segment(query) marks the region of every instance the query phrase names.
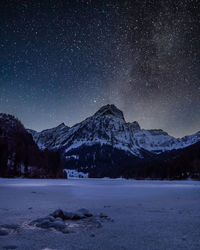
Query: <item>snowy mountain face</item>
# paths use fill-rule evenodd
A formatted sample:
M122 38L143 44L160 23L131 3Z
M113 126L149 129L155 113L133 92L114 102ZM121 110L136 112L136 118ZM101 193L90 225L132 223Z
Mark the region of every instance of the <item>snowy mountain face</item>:
M28 130L32 135L35 141L41 149L47 148L54 150L62 150L69 158L71 150L77 149L83 146L87 146L90 147L94 145L98 145L102 146L106 145L129 153L139 158L143 158L143 151L155 154L159 154L163 152L169 151L186 147L200 141L200 132L190 136L186 136L180 139L176 139L160 129L148 130L141 129L138 122L128 123L125 121L123 113L113 105L106 105L101 108L92 116L70 128L62 124L57 127L39 132Z
M184 137L182 138L175 138L169 135L165 132L161 130L155 130L141 130L133 134L134 139L139 146L139 147L151 152L158 154L167 151L171 151L171 150L183 148L191 145L199 141L200 141L200 132L197 133L193 135Z
M63 138L65 136L69 129L64 123L63 123L58 126L54 128L45 130L41 132L37 132L33 130L29 129L26 130L31 134L32 134L34 140L37 144L40 149L44 149L47 148L52 149L56 146L56 142L62 139L59 138Z

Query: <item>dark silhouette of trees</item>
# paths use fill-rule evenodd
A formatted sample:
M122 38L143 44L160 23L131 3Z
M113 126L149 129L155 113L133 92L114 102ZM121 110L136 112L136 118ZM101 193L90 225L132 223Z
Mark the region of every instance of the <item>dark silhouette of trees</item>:
M39 149L35 142L34 142L31 134L29 134L19 120L10 115L0 114L0 176L5 177L15 177L20 176L29 177L46 178L50 178L63 177L63 167L61 162L59 153L47 150L43 151Z

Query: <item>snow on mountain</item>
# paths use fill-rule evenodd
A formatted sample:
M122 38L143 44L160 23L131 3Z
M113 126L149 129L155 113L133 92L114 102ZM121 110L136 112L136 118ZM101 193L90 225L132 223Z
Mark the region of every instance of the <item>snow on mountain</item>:
M169 135L165 132L163 130L157 129L153 129L155 130L141 130L133 134L134 139L139 147L151 152L156 153L158 154L163 152L186 147L196 143L200 140L200 131L193 135L187 136L186 136L182 138L175 138Z
M148 130L141 129L138 123L139 122L127 123L124 118L123 112L113 105L106 105L101 108L92 116L70 128L62 124L55 128L45 130L41 132L29 131L40 148L59 149L64 149L65 153L70 152L70 150L83 146L91 146L96 144L101 145L108 145L118 149L126 151L137 157L142 158L142 150L145 150L155 154L158 154L163 152L186 147L200 141L200 132L193 135L182 137L184 138L179 139L172 137L162 130L158 129Z
M36 142L40 149L51 148L51 149L55 147L55 143L60 140L58 139L64 137L67 132L68 132L69 128L68 126L67 126L63 123L61 123L61 124L54 128L44 130L40 132L39 132L29 129L26 130L31 134L32 134L34 141Z

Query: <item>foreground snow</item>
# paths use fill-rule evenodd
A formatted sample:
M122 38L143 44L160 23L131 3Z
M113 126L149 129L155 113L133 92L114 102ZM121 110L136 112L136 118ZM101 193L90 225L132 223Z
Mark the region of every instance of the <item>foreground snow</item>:
M200 243L200 182L190 181L145 181L98 179L62 180L42 180L20 179L0 179L0 224L10 224L16 223L22 225L36 218L41 217L49 213L58 208L66 210L75 210L84 207L88 209L93 213L104 213L115 220L113 223L105 223L102 228L95 229L90 231L65 235L61 233L49 231L44 229L38 230L28 229L21 227L18 233L12 234L8 236L0 236L0 249L5 249L6 246L16 246L19 250L28 249L55 249L59 250L66 249L92 249L135 249L139 250L146 249L191 249L199 249Z

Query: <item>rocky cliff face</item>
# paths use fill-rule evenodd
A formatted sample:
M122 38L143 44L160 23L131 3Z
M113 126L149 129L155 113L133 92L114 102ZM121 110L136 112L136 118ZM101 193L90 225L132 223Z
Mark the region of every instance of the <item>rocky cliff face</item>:
M150 162L154 162L158 158L164 154L186 148L200 141L200 132L193 135L177 139L169 135L164 131L159 129L147 130L141 129L138 122L128 123L125 121L123 113L113 105L106 105L101 108L92 116L70 128L62 124L57 127L40 132L29 131L40 148L47 148L54 151L59 151L62 157L64 165L68 169L75 169L86 173L87 172L94 177L99 177L108 176L117 177L126 173L129 177L129 173L133 173L132 169L141 166L145 167ZM138 169L135 174L141 170Z
M64 125L66 124L62 123L56 127L51 129L47 129L41 132L37 132L33 130L29 129L26 130L33 136L34 140L37 144L40 149L51 148L52 148L56 147L56 143L60 141L67 133L69 129L70 128Z
M59 149L64 148L65 152L69 152L71 149L80 147L84 145L92 146L96 144L103 145L108 145L121 150L126 151L138 157L142 157L141 151L145 150L155 154L159 154L163 152L186 147L200 141L200 132L193 135L177 139L169 135L164 131L159 129L147 130L141 129L138 122L128 123L125 121L123 113L113 105L106 105L101 108L92 116L70 128L62 124L57 127L40 132L30 131L35 141L40 148Z

